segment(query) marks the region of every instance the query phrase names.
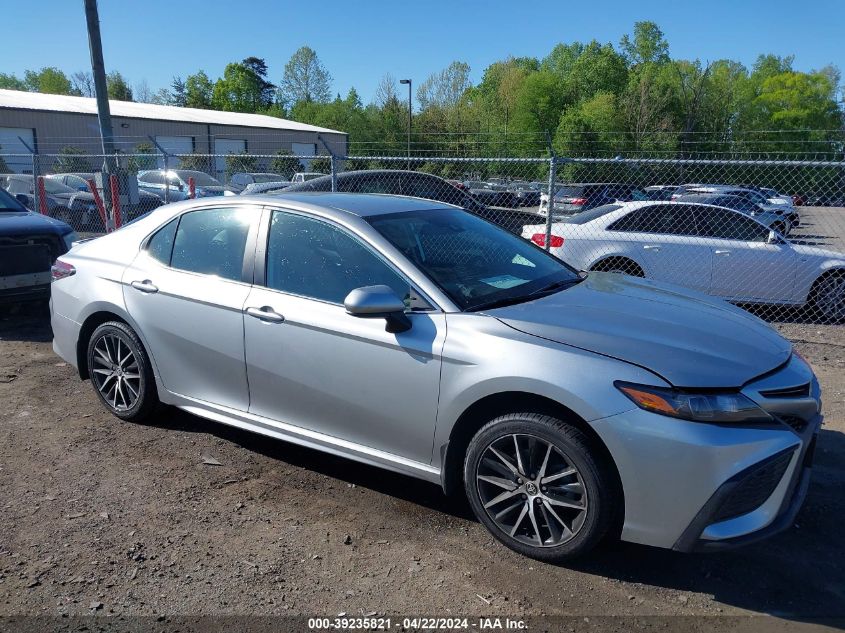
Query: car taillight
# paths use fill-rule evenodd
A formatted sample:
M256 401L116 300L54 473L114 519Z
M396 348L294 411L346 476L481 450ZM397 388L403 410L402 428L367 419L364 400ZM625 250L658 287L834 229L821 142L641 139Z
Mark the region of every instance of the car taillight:
M570 204L577 205L583 205L587 203L587 199L585 198L574 198L571 202Z
M74 266L59 259L58 258L51 268L51 273L52 281L60 280L75 274L76 270Z
M546 241L546 237L544 233L537 233L531 236L531 241L538 245L538 246L545 247ZM562 247L565 241L563 237L554 235L550 235L550 246L554 248Z

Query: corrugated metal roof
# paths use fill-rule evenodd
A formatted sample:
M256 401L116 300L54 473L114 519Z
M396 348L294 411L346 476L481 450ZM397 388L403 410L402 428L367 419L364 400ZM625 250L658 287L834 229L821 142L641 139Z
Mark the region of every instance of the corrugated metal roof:
M110 109L112 116L122 117L237 126L296 131L321 132L343 134L338 131L265 115L222 111L110 100ZM95 98L48 94L0 89L0 108L7 108L76 113L96 115L97 110Z

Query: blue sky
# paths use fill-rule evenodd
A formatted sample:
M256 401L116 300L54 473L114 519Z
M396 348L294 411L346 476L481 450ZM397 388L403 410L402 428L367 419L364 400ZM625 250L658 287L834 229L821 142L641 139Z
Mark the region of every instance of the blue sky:
M333 91L344 93L354 85L366 103L373 97L377 84L385 73L419 82L456 59L468 62L477 82L487 64L510 55L544 57L556 43L593 39L616 44L637 20L655 20L667 36L672 56L706 61L727 57L751 65L759 53L794 54L796 69L809 70L833 63L845 69L845 0L812 0L806 4L782 0L709 0L705 2L637 0L611 0L596 2L470 0L312 1L228 0L99 0L106 70L118 69L134 84L145 78L153 90L169 84L173 75L184 76L202 68L213 78L221 74L226 63L252 55L267 59L271 80L277 82L290 55L303 44L314 48L334 78ZM54 65L69 73L90 67L82 0L38 0L4 3L4 32L0 45L0 72L23 73L24 69Z

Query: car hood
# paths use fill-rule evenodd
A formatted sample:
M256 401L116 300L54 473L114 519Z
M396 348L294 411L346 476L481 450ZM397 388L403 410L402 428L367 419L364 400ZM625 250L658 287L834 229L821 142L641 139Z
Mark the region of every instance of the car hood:
M47 216L31 212L0 211L0 237L17 237L50 234L63 235L72 231L71 227L65 223Z
M786 362L791 354L792 345L761 320L732 305L696 292L669 285L611 273L591 273L584 281L573 287L533 301L487 311L489 315L522 332L625 361L651 370L676 387L701 388L736 388Z

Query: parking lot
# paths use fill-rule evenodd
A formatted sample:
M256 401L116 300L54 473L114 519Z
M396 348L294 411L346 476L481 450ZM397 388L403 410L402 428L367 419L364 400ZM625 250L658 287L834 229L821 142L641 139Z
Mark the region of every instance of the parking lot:
M800 316L775 325L811 360L823 386L826 416L809 497L793 529L766 542L720 554L686 555L629 544L608 544L588 559L560 568L525 559L495 543L462 502L446 500L436 486L215 424L175 410L165 410L148 427L120 422L101 408L91 388L52 353L47 315L36 310L4 310L0 322L0 544L0 614L207 614L395 614L572 616L772 615L792 622L845 615L842 524L845 520L845 332L842 327L802 323ZM733 630L737 620L708 618L709 625ZM807 235L822 235L821 220L807 221Z

